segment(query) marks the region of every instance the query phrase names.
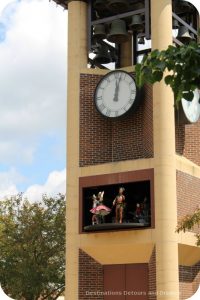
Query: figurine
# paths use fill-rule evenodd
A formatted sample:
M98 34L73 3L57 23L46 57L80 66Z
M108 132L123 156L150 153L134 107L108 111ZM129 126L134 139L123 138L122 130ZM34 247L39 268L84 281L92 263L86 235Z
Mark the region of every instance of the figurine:
M115 219L116 223L122 223L123 219L124 210L125 206L125 196L123 194L125 190L123 187L121 187L119 188L119 192L118 194L114 200L113 202L113 206L115 206Z
M136 209L135 214L136 218L139 218L141 215L142 211L141 207L139 203L136 204Z
M93 197L93 207L90 211L92 214L93 212L92 222L92 223L93 225L96 223L93 223L94 222L96 222L97 223L95 224L104 223L104 216L110 213L111 209L104 205L103 202L104 191L98 193L97 198L94 194Z
M103 203L104 191L100 192L102 191L100 191L97 196L99 203Z
M144 212L144 208L146 201L145 199L145 202L141 203L142 204L137 203L136 206L135 217L137 221L137 222L141 223L145 223L146 222L145 219Z
M100 223L104 223L105 222L105 218L103 218L111 212L111 209L103 204L104 191L101 192L99 192L97 198L99 202L99 204L96 210L97 215L98 213L99 221Z
M94 195L92 196L93 202L93 208L89 211L93 214L92 217L92 225L98 224L98 218L96 214L96 209L99 203L99 201L98 201L96 196Z
M145 221L148 222L149 216L149 209L148 200L146 196L145 195L143 202L141 203L142 207L142 212L144 216Z

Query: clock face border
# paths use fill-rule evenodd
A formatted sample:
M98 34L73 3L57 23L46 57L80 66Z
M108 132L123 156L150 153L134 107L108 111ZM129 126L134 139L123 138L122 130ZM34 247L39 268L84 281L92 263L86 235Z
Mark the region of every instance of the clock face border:
M198 120L193 121L189 119L186 113L184 108L183 107L183 100L188 101L182 98L180 102L180 104L178 108L176 108L176 114L175 112L177 122L179 123L177 124L189 125L193 125L197 123L198 121L199 123L200 118L199 116ZM195 89L194 92L194 96L195 98L195 91L198 89ZM193 97L193 100L189 102L195 101Z
M124 73L131 77L133 80L135 82L135 79L133 75L126 71L122 70L114 70L109 72L105 75L103 75L103 76L98 83L95 88L95 93L94 91L93 99L95 106L96 109L103 118L113 120L120 119L125 117L131 113L131 112L135 112L137 109L141 100L142 89L138 89L138 88L135 83L136 88L136 94L135 99L133 103L129 109L123 114L118 116L111 117L104 114L103 114L97 105L97 103L96 98L98 89L101 84L102 81L107 77L114 73Z

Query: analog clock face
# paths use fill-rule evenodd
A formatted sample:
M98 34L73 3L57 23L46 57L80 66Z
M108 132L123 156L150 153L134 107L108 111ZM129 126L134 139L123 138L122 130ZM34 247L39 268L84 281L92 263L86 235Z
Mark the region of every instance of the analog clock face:
M107 117L113 118L122 116L126 113L134 106L136 98L136 93L137 91L135 82L133 77L129 73L122 71L114 71L109 73L105 76L102 79L99 83L96 89L94 98L96 106L99 112L103 115Z
M183 98L181 101L182 105L183 111L187 119L190 123L194 123L198 121L200 117L200 91L197 89L195 89L194 94L193 100L192 101L188 101Z

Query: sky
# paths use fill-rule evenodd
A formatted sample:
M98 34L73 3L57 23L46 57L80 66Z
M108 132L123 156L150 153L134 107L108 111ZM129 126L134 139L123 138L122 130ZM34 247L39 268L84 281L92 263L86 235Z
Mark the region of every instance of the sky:
M197 9L200 14L200 1L198 0L186 0L189 2L193 4Z
M65 193L66 179L65 171L66 165L66 92L67 74L66 70L67 44L67 12L52 1L44 0L0 0L0 198L23 192L32 200L36 200L44 193L55 196L58 192Z

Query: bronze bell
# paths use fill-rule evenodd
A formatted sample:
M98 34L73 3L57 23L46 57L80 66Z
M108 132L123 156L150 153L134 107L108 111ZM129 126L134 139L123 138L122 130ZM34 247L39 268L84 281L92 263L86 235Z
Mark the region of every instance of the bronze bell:
M107 64L111 62L112 62L112 58L109 50L107 46L105 45L99 45L99 47L93 52L97 54L96 55L93 60L95 62L93 63L100 64Z
M93 37L96 41L105 39L106 37L105 25L103 24L96 24L98 25L94 25L93 28Z
M173 7L174 5L174 8L173 8L176 14L185 13L187 13L191 11L192 9L193 11L192 5L187 2L183 0L175 0Z
M138 44L143 45L145 45L145 38L144 37L140 37L138 41Z
M94 7L96 10L100 10L101 11L106 9L106 1L104 0L96 0L94 3Z
M100 43L95 43L93 44L92 44L91 48L93 53L96 54L98 54L100 49L102 46Z
M187 44L194 39L190 34L188 28L185 26L180 26L178 32L177 39L183 43L183 44Z
M179 40L184 44L186 44L190 42L190 41L194 39L193 38L190 34L188 28L185 26L180 26L179 29L177 37L178 41Z
M118 57L117 53L113 51L114 52L111 52L112 63L113 62L117 62L118 58Z
M126 27L126 22L123 20L119 19L112 21L110 32L107 37L107 40L112 43L120 44L125 42L128 41L130 36L129 35L127 32Z
M135 11L133 10L143 9L145 6L143 1L139 0L135 0L131 5L131 10L132 10Z
M133 15L131 24L129 26L132 31L137 32L143 32L144 28L144 24L142 18L142 16L140 15Z
M173 19L173 23L172 26L173 24L173 29L178 29L180 27L179 23L177 19Z
M129 6L129 1L127 0L108 0L108 4L107 5L108 9L112 11L113 12L117 12L119 13L127 10Z

